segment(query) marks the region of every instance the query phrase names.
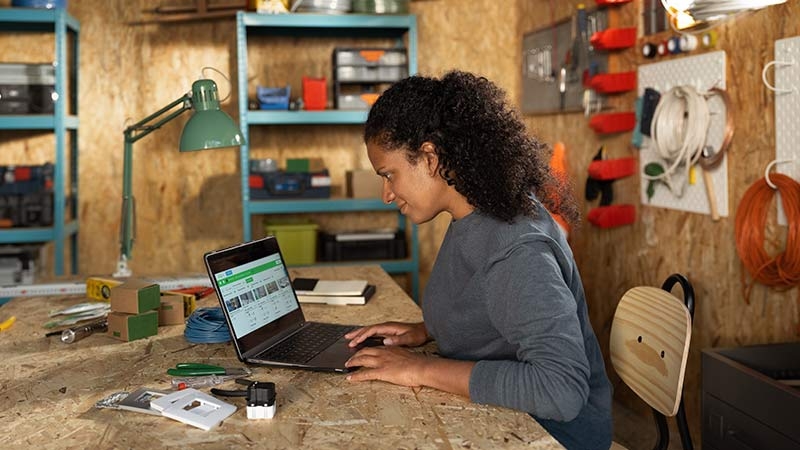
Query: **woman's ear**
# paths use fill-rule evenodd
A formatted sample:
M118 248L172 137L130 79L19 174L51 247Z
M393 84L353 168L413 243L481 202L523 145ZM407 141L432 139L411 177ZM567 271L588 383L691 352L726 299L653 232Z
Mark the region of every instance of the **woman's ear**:
M438 155L435 150L437 149L434 144L426 141L421 145L422 153L422 157L430 176L435 176L438 172Z

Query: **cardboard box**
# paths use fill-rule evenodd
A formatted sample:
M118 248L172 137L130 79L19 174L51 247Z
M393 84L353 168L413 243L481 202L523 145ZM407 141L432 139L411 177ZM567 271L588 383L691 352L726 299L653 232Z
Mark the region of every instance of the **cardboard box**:
M346 189L347 197L352 198L381 198L383 186L383 179L371 170L348 170L346 173Z
M122 284L124 281L111 278L97 277L88 277L86 281L86 294L88 298L100 301L109 301L111 294L111 289Z
M162 291L161 294L162 299L162 303L165 296L177 296L181 297L183 304L182 310L184 318L188 317L191 313L195 311L197 298L196 294L192 293L176 291Z
M158 311L152 310L141 314L129 314L111 311L108 316L108 335L114 338L124 341L131 341L157 335L159 318Z
M152 282L139 279L132 279L112 288L111 289L110 303L112 311L133 314L140 314L150 310L155 310L159 308L161 303L160 298L160 288L158 284Z
M184 324L184 310L185 300L183 295L161 295L161 304L158 310L158 326L173 325L177 325Z

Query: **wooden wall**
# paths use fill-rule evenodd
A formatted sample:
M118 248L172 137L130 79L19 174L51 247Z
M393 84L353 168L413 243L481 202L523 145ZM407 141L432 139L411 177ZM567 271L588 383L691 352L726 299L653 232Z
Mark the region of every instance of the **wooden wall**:
M707 347L798 340L798 290L780 293L757 285L749 306L743 301L740 278L743 272L734 245L733 219L742 195L774 157L773 95L760 82L761 67L773 57L773 40L800 34L800 12L794 1L738 18L719 28L719 45L728 56L728 87L736 113L736 134L729 158L730 217L715 223L707 216L639 205L636 224L604 231L585 223L570 239L583 276L593 323L606 355L612 311L623 292L635 285L659 285L671 272L685 273L695 286L697 302L692 350L686 381L687 400L695 438L699 441L700 350ZM69 11L81 22L80 87L80 274L109 274L117 259L121 190L123 128L182 95L207 65L229 75L231 85L212 71L205 74L217 80L222 96L236 86L234 19L169 24L132 25L154 1L86 0L69 2ZM242 232L237 150L231 149L182 155L175 151L184 117L135 144L134 190L138 200L138 236L132 266L137 275L202 271L201 257L205 251L240 241ZM454 67L485 75L506 90L512 103L520 104L522 35L571 15L579 1L518 0L502 2L491 0L418 0L410 4L419 21L419 69L422 74L439 75ZM325 156L335 184L342 185L344 167L369 168L358 127L264 127L251 136L256 157ZM591 132L582 113L524 117L531 131L547 141L566 143L569 169L577 197L582 197L588 163L599 146L604 143L610 157L635 156L628 134L601 138ZM252 65L251 84L278 85L289 83L299 93L298 73L328 75L331 42L284 39ZM0 148L0 164L45 162L53 142L48 135L3 132ZM5 61L46 62L53 52L36 36L1 36L0 57ZM442 217L420 227L423 286L449 220ZM617 201L638 203L638 176L615 182ZM613 70L631 70L644 62L635 48L615 55ZM620 25L638 23L638 1L620 8ZM386 217L320 217L336 226ZM638 404L612 373L620 398L633 406ZM620 110L632 110L633 97L621 96L611 103ZM222 105L235 119L238 109L234 95ZM770 227L770 238L785 240L785 228ZM261 222L254 222L254 234L260 233ZM582 204L584 214L592 205Z
M742 195L762 174L767 164L775 158L774 96L761 82L761 68L773 58L774 40L800 34L800 10L794 1L742 16L717 28L719 39L715 50L725 50L727 59L727 88L731 97L736 129L728 160L729 217L713 222L709 216L639 205L639 177L632 177L614 182L615 202L637 204L636 224L615 229L598 229L584 221L583 227L571 235L571 244L579 264L590 305L591 318L604 352L608 356L608 340L613 312L619 299L626 290L637 285L660 286L669 274L680 271L690 279L696 294L694 333L685 384L688 414L695 442L700 439L700 355L703 348L792 341L797 341L799 336L798 288L782 293L756 284L749 305L744 302L741 279L743 270L735 248L734 221ZM636 156L638 151L630 147L630 133L600 138L590 131L582 114L563 114L551 116L528 116L527 124L549 142L562 141L566 144L569 168L576 193L582 198L589 162L601 144L605 145L609 158ZM551 5L557 4L553 16L558 19L571 15L579 1L564 2L522 1L520 7L523 33L551 24ZM625 71L653 61L641 58L638 47L611 56L611 70ZM767 249L773 254L783 248L787 229L774 224L774 204L767 233ZM619 399L645 414L646 410L607 364ZM638 22L638 2L631 2L614 10L619 26L635 26ZM633 111L634 96L625 95L610 99L613 111ZM654 42L669 37L671 32L640 40ZM583 202L584 215L597 202ZM681 58L677 55L656 60Z

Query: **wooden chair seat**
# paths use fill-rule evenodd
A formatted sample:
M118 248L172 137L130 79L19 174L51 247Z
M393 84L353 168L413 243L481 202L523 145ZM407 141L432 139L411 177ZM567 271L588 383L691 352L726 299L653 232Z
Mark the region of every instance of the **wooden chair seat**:
M622 380L644 401L653 409L659 435L656 449L667 449L669 434L665 417L677 416L684 450L691 450L692 446L683 410L682 391L690 344L694 298L693 289L686 278L678 274L673 274L665 282L661 289L649 286L634 287L624 294L615 311L610 336L610 356L613 367ZM683 289L684 297L683 302L669 292L675 283L680 283ZM614 442L611 449L625 449L620 444Z

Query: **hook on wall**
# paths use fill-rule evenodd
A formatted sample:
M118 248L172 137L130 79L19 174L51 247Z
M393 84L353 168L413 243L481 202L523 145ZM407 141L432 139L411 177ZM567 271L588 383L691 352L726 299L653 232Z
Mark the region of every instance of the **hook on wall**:
M769 163L766 167L764 173L764 177L767 185L773 189L777 189L777 186L771 181L769 177L769 173L772 167L778 164L785 163L792 163L798 161L794 159L784 159L780 160L776 159Z
M767 63L764 67L762 71L762 81L767 88L772 91L778 93L789 93L798 91L797 85L790 88L777 88L771 84L767 79L767 72L771 66L779 67L794 66L796 62L792 61L776 61L774 60Z

